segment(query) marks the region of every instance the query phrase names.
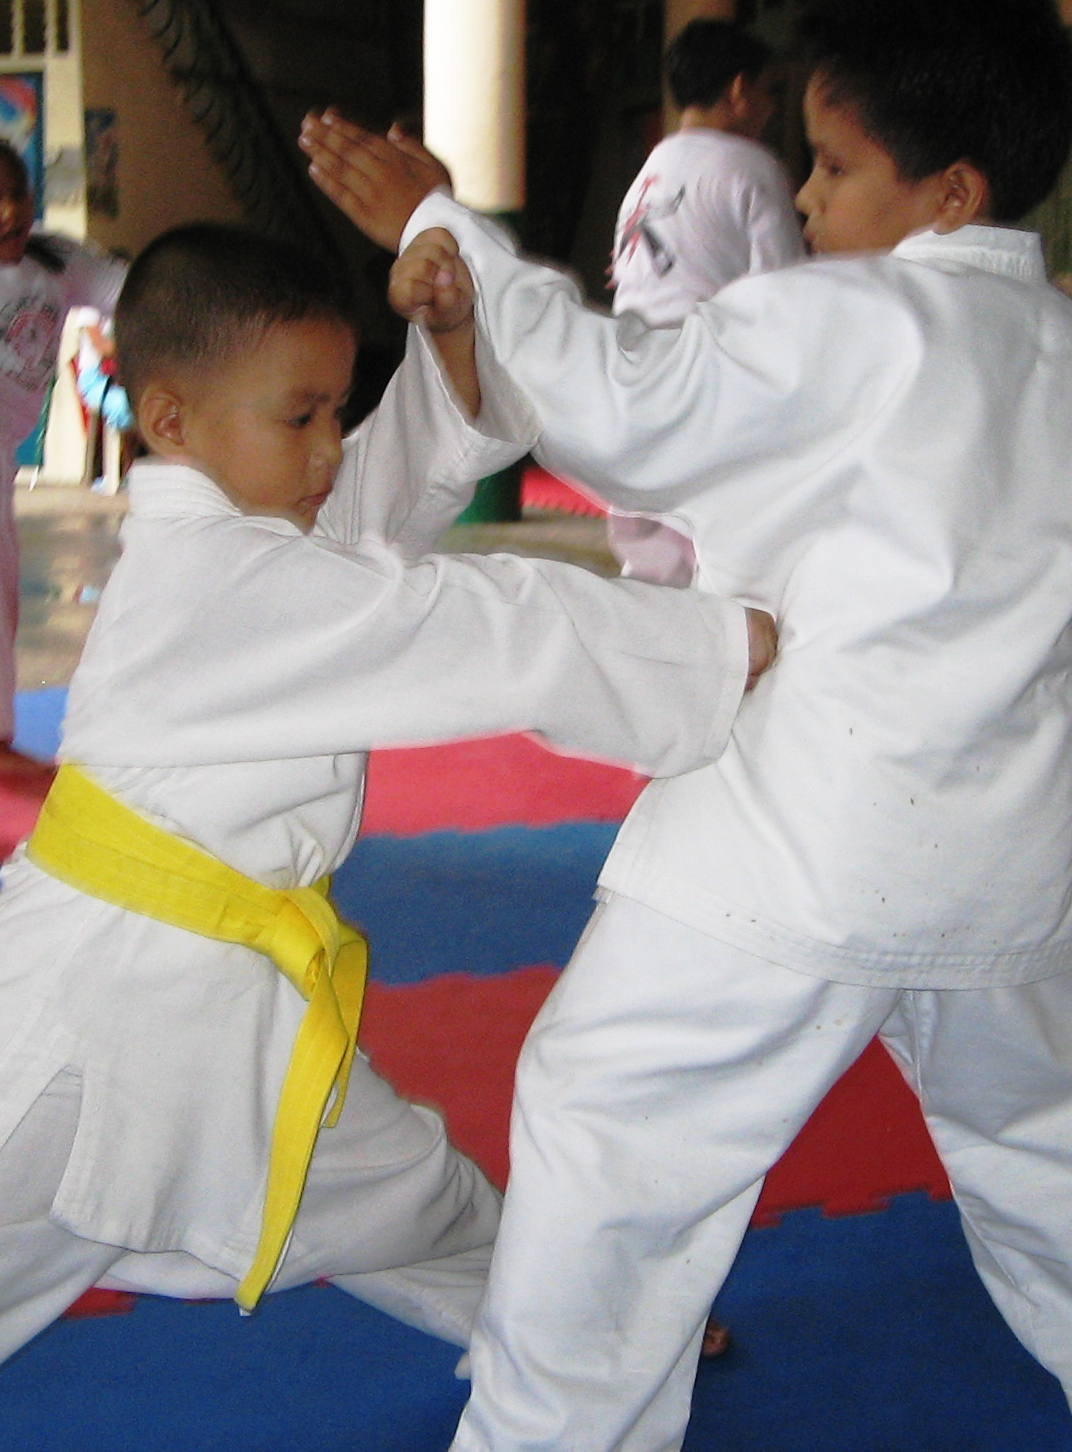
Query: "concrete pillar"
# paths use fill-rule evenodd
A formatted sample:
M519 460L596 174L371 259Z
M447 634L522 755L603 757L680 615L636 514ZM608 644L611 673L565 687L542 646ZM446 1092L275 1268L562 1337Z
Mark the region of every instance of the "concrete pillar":
M450 170L457 199L477 210L516 221L525 202L525 0L424 0L424 141ZM480 481L473 502L460 518L464 523L520 519L521 465L517 465Z
M496 214L521 212L524 202L525 83L524 70L525 0L424 0L424 133L426 143L451 169L457 198L475 209Z

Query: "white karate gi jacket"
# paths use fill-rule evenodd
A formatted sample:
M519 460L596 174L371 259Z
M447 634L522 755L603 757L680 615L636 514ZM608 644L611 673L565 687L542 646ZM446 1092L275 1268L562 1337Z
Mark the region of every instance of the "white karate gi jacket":
M72 687L61 756L82 764L119 798L268 886L308 885L345 858L357 832L367 747L526 727L658 770L686 768L722 748L747 675L747 634L741 607L716 600L702 614L679 592L615 584L569 566L509 559L429 559L407 566L402 558L431 544L472 495L472 480L522 453L533 437L532 416L489 368L481 433L457 412L423 341L414 336L408 358L376 415L348 441L336 490L308 537L286 520L244 516L202 474L157 461L134 466L122 556L106 589ZM21 855L5 868L0 903L0 1146L53 1076L66 1069L82 1078L82 1108L74 1146L52 1217L81 1236L139 1251L185 1251L232 1277L243 1275L257 1242L271 1125L304 1000L266 959L243 947L217 943L88 898L41 872Z
M516 259L504 235L439 193L417 208L402 241L435 224L453 231L479 284L479 318L496 354L540 414L542 461L588 483L619 508L658 513L694 537L701 586L768 608L781 621L780 657L741 710L729 749L715 765L647 789L624 826L602 874L602 883L720 939L793 969L855 984L939 987L989 986L1035 980L1072 966L1072 303L1047 283L1036 236L987 226L907 238L890 255L827 259L733 283L676 328L654 331L587 311L567 277Z

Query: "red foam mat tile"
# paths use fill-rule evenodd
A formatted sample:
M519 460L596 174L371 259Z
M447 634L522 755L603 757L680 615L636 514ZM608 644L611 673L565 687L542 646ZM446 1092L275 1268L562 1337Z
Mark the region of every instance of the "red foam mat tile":
M65 1314L66 1318L75 1319L125 1314L133 1308L137 1298L134 1293L92 1288L84 1294L69 1307Z
M525 470L522 477L521 503L525 508L555 511L579 515L606 516L607 506L582 486L562 479L537 466Z
M826 1215L839 1216L883 1209L893 1195L922 1190L938 1201L951 1198L949 1182L929 1136L917 1100L881 1043L873 1040L861 1057L829 1091L782 1160L769 1173L754 1216L754 1224L775 1224L782 1213L807 1206L820 1206Z
M360 1040L372 1063L403 1095L442 1110L454 1143L479 1164L495 1185L505 1186L508 1167L507 1140L515 1065L524 1037L558 974L553 967L529 967L492 979L452 973L411 985L368 984Z
M647 781L642 775L621 766L561 755L520 734L427 747L376 751L371 754L362 832L400 835L437 830L478 830L507 825L547 826L566 821L619 821L624 817Z
M30 834L35 823L40 806L39 801L0 787L0 862L9 857L16 845Z

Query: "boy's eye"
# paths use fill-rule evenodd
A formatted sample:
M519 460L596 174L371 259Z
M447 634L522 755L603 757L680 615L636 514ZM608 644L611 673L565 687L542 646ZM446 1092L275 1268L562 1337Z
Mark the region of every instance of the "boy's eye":
M303 428L308 426L312 420L314 414L310 411L291 418L287 420L288 425L294 428Z

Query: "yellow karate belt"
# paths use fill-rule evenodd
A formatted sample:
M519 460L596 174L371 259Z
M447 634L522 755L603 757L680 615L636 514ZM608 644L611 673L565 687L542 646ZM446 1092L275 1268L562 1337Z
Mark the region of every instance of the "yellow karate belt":
M327 900L328 878L309 888L269 889L151 823L94 783L76 765L62 765L45 801L27 849L31 860L45 871L81 891L125 909L213 939L245 945L268 957L309 1002L295 1041L276 1111L260 1237L254 1258L234 1297L241 1308L252 1310L280 1263L299 1204L320 1124L333 1127L341 1112L354 1051L367 972L367 940L339 918ZM325 1110L333 1088L336 1095L326 1119Z

